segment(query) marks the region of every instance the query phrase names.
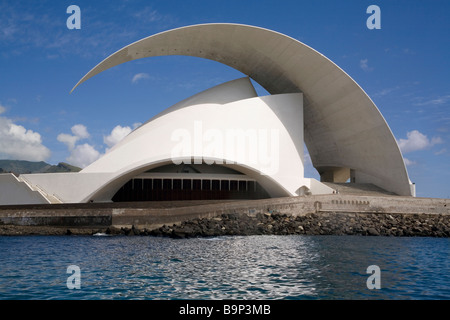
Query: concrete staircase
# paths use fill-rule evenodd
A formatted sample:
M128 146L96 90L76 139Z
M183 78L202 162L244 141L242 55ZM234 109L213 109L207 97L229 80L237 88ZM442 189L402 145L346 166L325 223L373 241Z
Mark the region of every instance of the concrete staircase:
M33 192L38 194L43 198L45 202L47 202L51 204L59 204L63 202L55 195L47 193L45 190L38 185L35 185L29 182L24 176L20 175L17 179L19 181L24 184Z

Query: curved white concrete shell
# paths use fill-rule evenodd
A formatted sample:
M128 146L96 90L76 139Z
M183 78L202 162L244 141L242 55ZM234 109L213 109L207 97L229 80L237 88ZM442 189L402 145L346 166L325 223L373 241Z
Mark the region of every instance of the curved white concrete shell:
M272 197L296 195L297 190L303 186L310 187L309 179L303 179L303 126L302 93L257 97L249 79L244 78L220 85L175 105L131 133L100 159L84 169L81 173L101 173L114 172L118 174L114 181L106 183L105 189L97 191L94 200L103 200L110 199L117 189L132 177L141 172L168 163L216 164L234 168L259 182ZM224 105L215 101L230 101Z
M233 24L203 24L174 29L145 38L127 46L108 57L84 76L74 88L95 75L121 63L141 58L168 55L182 55L199 57L221 62L240 71L255 80L271 94L296 93L303 93L304 123L304 139L314 166L321 175L323 181L345 182L349 177L355 182L371 183L400 195L412 195L411 185L402 156L396 141L385 120L373 102L354 80L325 56L295 39L273 31L252 26Z

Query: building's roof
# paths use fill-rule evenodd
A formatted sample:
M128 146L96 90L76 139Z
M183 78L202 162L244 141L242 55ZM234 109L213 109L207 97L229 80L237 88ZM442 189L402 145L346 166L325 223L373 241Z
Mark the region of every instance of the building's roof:
M236 69L249 76L272 94L303 92L304 100L304 137L313 165L319 172L339 168L353 169L364 182L369 182L400 195L411 195L410 183L402 155L395 139L385 120L373 102L354 80L325 56L297 40L277 32L257 27L237 24L202 24L174 29L151 36L130 44L108 57L84 76L71 91L88 79L99 73L122 63L140 58L171 55L180 55L200 57L220 62Z

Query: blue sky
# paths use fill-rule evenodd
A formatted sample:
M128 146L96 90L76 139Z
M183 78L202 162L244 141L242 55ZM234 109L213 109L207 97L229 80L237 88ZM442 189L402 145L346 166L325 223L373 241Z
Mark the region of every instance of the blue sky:
M414 1L356 0L334 1L263 1L240 0L154 1L135 0L119 1L42 1L0 1L0 159L43 160L53 164L64 161L83 167L96 159L127 133L162 110L191 95L226 81L242 77L241 73L219 63L192 57L161 57L134 61L115 67L85 82L73 94L68 93L82 76L102 60L125 45L161 31L192 24L216 22L242 23L271 29L288 35L312 47L333 61L354 79L371 97L387 121L402 150L411 180L416 183L417 196L450 198L450 68L449 64L450 40L450 2L446 0ZM381 8L381 29L369 30L366 25L368 6L375 4ZM65 24L70 15L65 10L73 3L81 8L81 29L69 30ZM317 178L317 174L309 164L305 175ZM258 88L260 95L265 90Z

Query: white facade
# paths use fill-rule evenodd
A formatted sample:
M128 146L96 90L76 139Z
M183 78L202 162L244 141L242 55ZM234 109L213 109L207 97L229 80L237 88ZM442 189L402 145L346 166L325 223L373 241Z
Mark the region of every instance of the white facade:
M13 181L16 188L34 190L33 197L29 197L29 203L110 201L116 192L129 180L149 170L171 163L208 163L232 168L259 183L271 197L292 196L308 192L313 194L332 193L332 189L317 181L304 177L303 142L307 146L312 162L324 181L339 182L347 181L371 183L400 195L414 195L398 145L382 115L364 91L343 71L327 58L299 41L273 31L255 27L235 24L205 24L175 29L137 41L113 54L90 71L73 89L91 77L116 65L139 58L166 55L185 55L206 58L226 64L244 73L248 77L228 82L193 96L165 110L131 133L101 158L78 173L64 173L24 175ZM257 96L249 77L263 86L271 95L263 97ZM0 204L12 203L17 200L1 191ZM0 174L0 191L13 179ZM25 192L21 192L22 203Z

